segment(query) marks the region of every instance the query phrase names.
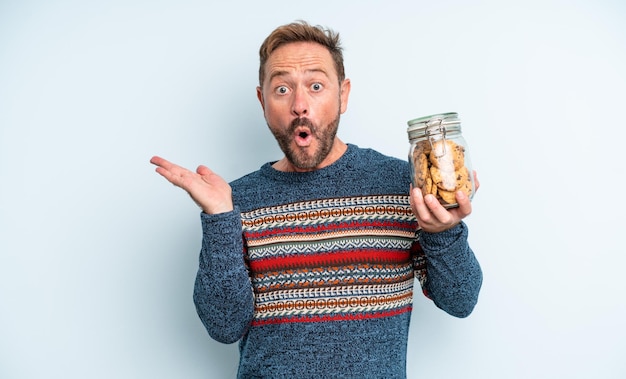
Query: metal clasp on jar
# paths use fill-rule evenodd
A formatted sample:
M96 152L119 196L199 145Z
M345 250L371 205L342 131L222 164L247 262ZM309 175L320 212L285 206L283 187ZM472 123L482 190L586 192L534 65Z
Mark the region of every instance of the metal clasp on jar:
M447 154L446 147L446 128L443 124L443 118L437 118L428 121L425 123L426 127L425 131L425 135L429 142L435 154L436 158L440 158ZM442 136L441 140L443 141L440 151L435 151L434 145L435 139L433 136L438 134L441 134ZM435 129L434 132L430 130Z

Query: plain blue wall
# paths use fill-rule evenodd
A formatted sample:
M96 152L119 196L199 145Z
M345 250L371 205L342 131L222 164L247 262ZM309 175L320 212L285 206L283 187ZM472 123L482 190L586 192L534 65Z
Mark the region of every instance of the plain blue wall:
M1 378L223 378L235 376L238 348L211 341L196 316L191 297L201 237L199 211L185 193L165 182L147 161L156 153L190 168L204 163L230 181L282 155L265 125L256 95L259 44L274 27L300 18L337 29L344 39L347 74L353 85L349 106L340 126L341 139L405 159L408 150L406 120L434 113L459 111L473 162L482 184L469 219L471 241L486 276L480 302L471 317L461 320L445 315L417 293L409 349L409 378L625 378L624 352L626 348L626 285L623 279L624 253L623 129L626 80L626 7L622 1L373 1L343 2L326 0L304 3L289 1L63 1L0 1L0 372Z

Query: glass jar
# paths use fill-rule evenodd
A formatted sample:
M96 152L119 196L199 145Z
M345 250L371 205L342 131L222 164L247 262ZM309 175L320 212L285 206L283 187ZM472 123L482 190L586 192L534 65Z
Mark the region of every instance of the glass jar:
M473 173L466 143L461 133L461 124L457 113L452 112L422 117L408 121L408 136L410 144L409 159L413 186L421 189L423 195L433 194L445 208L459 207L456 198L456 192L462 190L471 200L475 191L475 186Z

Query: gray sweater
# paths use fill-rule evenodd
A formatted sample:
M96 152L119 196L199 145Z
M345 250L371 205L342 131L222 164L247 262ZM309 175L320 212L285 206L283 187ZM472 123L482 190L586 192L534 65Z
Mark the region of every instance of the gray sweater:
M456 317L468 317L476 304L482 281L481 269L467 241L468 230L464 222L445 232L433 234L421 231L409 205L409 167L406 161L383 155L373 150L349 145L347 152L331 166L308 173L279 172L266 163L258 170L231 183L235 208L232 212L214 215L201 214L203 241L194 293L194 299L199 316L212 338L224 343L240 342L240 360L238 377L305 378L349 377L362 378L404 378L406 374L406 353L414 283L441 309Z

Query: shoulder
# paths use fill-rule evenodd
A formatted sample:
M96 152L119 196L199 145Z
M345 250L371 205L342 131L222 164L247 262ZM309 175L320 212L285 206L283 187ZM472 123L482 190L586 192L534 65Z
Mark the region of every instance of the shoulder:
M251 185L255 185L263 181L264 177L262 174L262 169L251 172L237 179L236 179L229 183L233 188L247 187Z
M362 148L355 145L350 145L354 152L353 157L353 163L357 162L365 167L364 168L370 167L378 169L395 169L405 171L408 169L408 161L395 157L383 154L378 151L371 148Z
M362 148L351 145L353 151L348 162L346 164L346 169L345 176L357 186L372 193L405 193L409 187L410 179L410 172L408 159L404 160L399 158L383 154L376 150L369 148Z

